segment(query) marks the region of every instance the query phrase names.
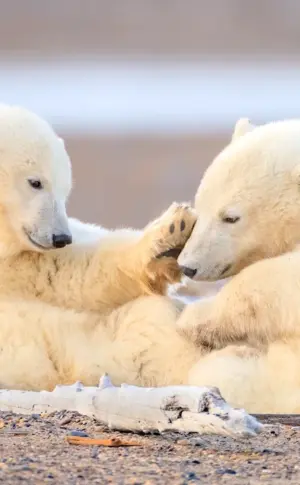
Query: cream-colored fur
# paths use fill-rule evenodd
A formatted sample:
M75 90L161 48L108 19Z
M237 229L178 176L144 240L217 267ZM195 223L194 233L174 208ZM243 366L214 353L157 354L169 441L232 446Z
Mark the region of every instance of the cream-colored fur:
M16 106L0 105L0 230L0 257L4 257L18 253L23 250L30 250L43 251L53 248L53 236L65 235L70 236L65 206L71 187L71 168L70 161L63 142L46 122L33 113Z
M244 128L247 123L244 119L236 128L232 143L216 158L201 181L195 204L198 216L198 220L192 235L179 258L180 265L197 270L196 278L218 279L223 276L234 276L218 294L202 302L197 302L190 306L178 323L181 333L201 348L222 349L223 357L219 359L221 371L216 375L217 361L215 352L208 354L193 370L190 376L192 384L198 382L200 374L207 372L208 381L222 388L229 368L228 357L231 353L231 344L241 344L239 365L236 358L232 360L231 376L243 389L245 402L250 410L288 412L299 410L300 386L300 311L299 300L300 278L300 252L298 248L300 233L300 121L296 120L279 122L255 128L249 124L249 132ZM270 397L277 402L277 406L270 405ZM229 400L234 397L230 390L226 396Z
M274 327L274 344L256 347L238 345L211 352L209 348L197 345L175 329L177 324L180 329L201 319L204 311L212 315L212 299L204 300L201 306L194 304L186 307L164 295L168 284L179 280L180 272L174 256L185 243L195 222L195 215L188 206L175 204L160 218L141 231L108 231L72 220L67 221L73 234L74 243L62 250L46 251L26 239L18 228L23 225L13 226L8 201L0 196L0 230L2 245L0 264L0 384L4 387L23 389L51 389L58 383L71 383L79 379L86 384L96 384L102 372L108 372L116 385L122 382L143 385L161 385L187 383L202 385L217 385L233 405L246 407L251 412L300 412L298 348L296 337L292 332L289 340L276 342L278 330ZM55 193L55 187L65 180L64 172L51 156L48 160L50 170L44 181L49 193ZM11 194L20 190L20 185L15 185L15 178L9 179L11 173L17 173L21 158L8 156L0 159L0 172L5 165ZM34 166L36 171L44 169L44 157L36 155ZM44 147L56 143L56 138L49 138L42 137ZM34 140L34 129L23 141ZM67 166L66 158L61 156L59 163ZM45 225L52 227L48 212ZM21 179L26 185L28 172ZM35 234L39 237L37 217ZM5 142L0 130L0 144ZM26 206L26 191L22 200Z
M197 270L194 280L216 280L236 274L243 268L261 259L278 255L293 249L300 240L300 120L288 120L255 127L249 125L249 131L238 136L220 153L208 168L201 181L195 200L195 207L198 219L192 235L180 256L178 261L180 265Z
M2 298L14 296L23 299L38 299L62 307L80 310L95 310L105 313L142 295L166 293L167 284L179 281L181 274L174 257L157 257L169 250L180 252L191 232L196 217L188 204L174 204L158 219L147 226L143 232L127 229L110 231L66 217L65 204L71 189L71 165L63 142L46 122L33 113L20 107L0 105L0 114L0 294ZM73 243L60 250L54 249L53 235L72 234ZM32 181L40 183L38 187L32 186Z
M177 322L181 332L189 341L212 351L194 367L190 375L190 383L195 384L199 383L199 376L206 375L206 384L211 383L219 387L229 401L236 402L236 388L240 389L243 396L244 406L251 411L288 413L299 412L300 405L300 312L298 291L300 287L300 253L295 252L260 261L244 269L221 289L217 295L204 301L194 303L188 307ZM232 387L226 385L229 375L232 380ZM237 344L240 344L240 353L237 355ZM216 353L213 349L223 349ZM233 357L233 349L237 357Z
M196 219L195 215L188 205L174 203L161 217L146 227L144 231L122 230L105 232L93 241L89 241L89 234L85 237L89 242L78 242L64 249L45 252L26 251L0 259L0 295L28 299L35 298L65 308L95 311L107 313L141 295L166 294L168 284L180 281L181 274L175 258L159 256L172 249L180 251L190 234Z
M0 387L23 389L52 389L55 384L61 383L69 384L79 379L86 384L96 385L101 374L108 372L115 384L125 383L149 386L180 384L205 385L214 385L220 388L223 395L233 405L246 408L250 412L285 412L296 413L300 412L299 347L295 338L275 342L264 352L245 346L229 346L224 349L210 352L202 347L197 348L191 340L187 339L175 330L175 322L180 320L191 306L180 312L172 300L162 296L146 296L137 299L115 310L106 316L91 312L77 312L73 310L64 310L36 301L30 303L22 301L0 301L0 333L4 343L0 355Z
M203 302L199 302L190 306L189 311L193 313L194 323L196 312L198 323L196 327L191 327L196 342L211 348L221 348L228 344L235 342L247 343L260 349L266 349L270 342L274 342L278 340L300 339L300 311L298 291L300 287L300 252L296 251L280 256L260 261L244 269L226 285L221 290L217 295ZM192 321L186 316L186 330L190 329Z

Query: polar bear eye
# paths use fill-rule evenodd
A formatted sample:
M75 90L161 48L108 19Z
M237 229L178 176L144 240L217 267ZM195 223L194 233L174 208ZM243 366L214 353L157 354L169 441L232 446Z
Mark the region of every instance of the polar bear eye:
M238 216L224 216L222 219L223 222L233 224L239 221L240 219L240 217Z
M41 181L37 179L29 179L28 182L31 187L37 190L41 190L43 187L43 185Z

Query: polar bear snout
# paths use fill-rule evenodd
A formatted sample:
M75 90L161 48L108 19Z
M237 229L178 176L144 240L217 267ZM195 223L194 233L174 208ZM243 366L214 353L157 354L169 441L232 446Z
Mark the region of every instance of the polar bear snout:
M34 206L35 210L26 212L26 224L23 225L23 232L27 236L27 240L30 244L30 250L33 245L35 249L40 251L63 248L72 243L72 235L69 226L64 204L62 203L52 202L51 198L46 197L42 204L39 206L32 204L31 208ZM30 225L30 221L35 221L32 223Z
M72 238L71 234L53 234L52 239L54 249L55 248L62 248L72 243Z

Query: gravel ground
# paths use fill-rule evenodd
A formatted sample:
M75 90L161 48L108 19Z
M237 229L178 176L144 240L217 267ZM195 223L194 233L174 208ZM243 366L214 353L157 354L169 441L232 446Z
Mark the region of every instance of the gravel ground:
M300 426L273 424L267 425L263 434L258 437L241 441L217 437L186 437L170 434L162 436L138 436L130 434L112 433L95 421L72 412L61 412L43 416L33 415L26 417L8 413L0 413L0 481L6 485L23 483L30 484L107 484L187 484L191 483L216 484L259 484L263 483L282 484L300 484ZM110 448L67 444L66 435L75 430L85 432L91 437L97 438L120 437L130 440L137 439L142 443L142 447Z

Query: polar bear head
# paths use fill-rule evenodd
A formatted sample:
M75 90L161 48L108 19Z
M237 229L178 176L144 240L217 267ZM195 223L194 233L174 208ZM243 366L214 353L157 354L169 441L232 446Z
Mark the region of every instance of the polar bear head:
M293 249L300 241L300 120L289 120L276 122L256 127L250 124L248 120L243 119L238 121L230 144L217 156L204 175L196 195L195 202L198 219L192 234L178 260L185 274L197 280L214 280L221 279L234 275L244 267L260 259L274 256Z
M65 204L71 189L71 168L70 161L64 146L64 142L57 136L47 122L28 110L14 106L0 105L0 255L10 254L28 249L42 251L54 248L64 247L72 241L67 219Z

